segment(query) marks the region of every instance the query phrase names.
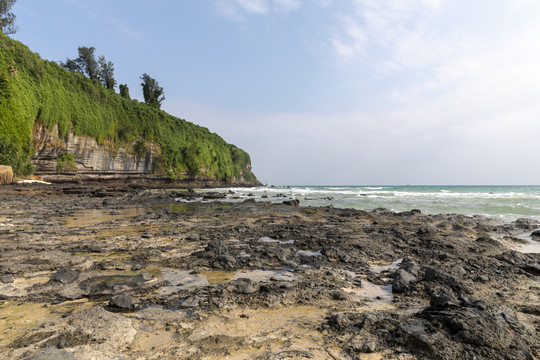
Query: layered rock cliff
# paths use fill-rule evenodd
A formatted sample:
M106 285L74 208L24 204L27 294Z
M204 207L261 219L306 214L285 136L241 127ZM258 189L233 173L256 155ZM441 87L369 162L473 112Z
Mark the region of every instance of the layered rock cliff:
M58 174L58 159L64 154L74 154L76 169L72 169L69 173L83 174L108 175L148 174L152 173L152 167L156 146L150 143L147 152L141 156L134 155L124 148L112 149L104 145L98 145L96 139L89 136L68 134L68 138L65 142L58 137L56 127L49 131L39 124L35 124L33 135L33 141L35 152L32 158L36 174L43 175Z

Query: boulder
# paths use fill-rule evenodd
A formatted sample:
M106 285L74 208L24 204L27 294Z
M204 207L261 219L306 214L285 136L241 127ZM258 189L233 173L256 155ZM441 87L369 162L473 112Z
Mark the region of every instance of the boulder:
M58 282L64 284L68 284L73 282L78 278L79 274L78 272L71 269L67 267L64 267L58 271L52 276L50 280L56 282Z
M252 294L257 292L261 289L259 283L255 282L250 279L246 278L240 278L238 279L230 282L233 291L239 294Z
M13 181L13 171L11 166L8 166L0 165L0 185L4 185L11 184Z
M288 200L281 202L285 205L294 206L299 206L300 202L298 199L293 199L295 200Z
M120 295L116 295L111 298L108 305L112 308L114 308L127 311L139 309L141 305L139 300L131 295L122 294Z
M396 293L403 293L407 288L410 284L412 282L416 281L416 277L405 270L404 269L400 269L394 273L394 279L392 287L392 291Z

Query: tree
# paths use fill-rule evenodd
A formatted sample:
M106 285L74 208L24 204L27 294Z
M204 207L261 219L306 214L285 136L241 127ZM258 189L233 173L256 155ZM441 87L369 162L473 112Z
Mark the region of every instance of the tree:
M161 104L165 98L163 94L164 92L163 88L159 86L158 82L147 74L145 72L141 77L142 82L141 85L143 89L143 93L144 99L146 103L159 109L161 106Z
M98 57L98 61L99 67L98 72L98 76L104 86L108 89L113 89L116 85L116 81L114 78L114 66L111 61L107 61L103 55Z
M7 35L15 34L18 28L15 24L15 20L16 16L12 13L10 11L13 5L15 4L16 0L0 0L0 31Z
M76 71L87 75L91 79L96 79L98 76L98 63L96 60L94 52L95 52L95 47L79 47L78 52L79 56L75 59L67 59L65 63L60 63L63 67L71 71Z
M128 84L120 84L119 87L120 95L125 98L128 99L130 99L129 89L127 85Z

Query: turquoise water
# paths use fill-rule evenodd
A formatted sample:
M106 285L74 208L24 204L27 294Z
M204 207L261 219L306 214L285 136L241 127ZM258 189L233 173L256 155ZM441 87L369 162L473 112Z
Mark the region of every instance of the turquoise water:
M241 188L217 189L213 191L227 192L230 190L235 193L228 196L231 201L241 201L254 196L258 202L262 200L278 202L291 198L298 199L302 206L326 206L330 205L340 208L352 208L369 210L379 208L385 208L395 211L406 211L414 209L419 209L425 213L431 214L448 213L470 215L483 215L511 221L521 218L531 218L540 220L540 186L281 186L275 187Z

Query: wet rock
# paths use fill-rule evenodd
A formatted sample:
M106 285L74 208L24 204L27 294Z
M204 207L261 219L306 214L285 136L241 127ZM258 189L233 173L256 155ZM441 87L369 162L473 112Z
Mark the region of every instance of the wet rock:
M394 275L394 279L392 287L392 292L398 293L402 293L406 291L406 290L412 282L416 281L416 277L405 270L404 269L400 269L396 271Z
M217 257L216 260L218 262L224 266L229 268L233 268L236 264L236 260L233 256L229 255L221 255Z
M79 273L71 268L65 267L54 273L50 280L54 282L58 282L62 284L68 284L73 282L79 277Z
M349 297L349 295L344 291L339 289L331 292L330 294L334 300L343 301L348 299Z
M198 296L193 296L186 299L182 302L180 303L180 307L183 308L194 308L199 307L202 300L202 298Z
M241 278L230 282L230 286L232 287L232 291L233 291L239 294L252 294L258 292L260 289L260 284L251 280L252 279L245 278Z
M531 236L534 240L539 241L540 241L540 230L535 230L537 231L532 232Z
M8 274L4 275L3 274L0 278L0 281L3 283L13 283L14 281L14 279L12 275Z
M402 269L415 276L415 277L419 275L420 269L419 265L414 261L409 258L404 258L400 265L400 269Z
M458 306L460 302L459 301L453 294L445 290L440 290L440 291L431 295L430 304L432 306L440 308L445 308L453 306Z
M140 300L130 295L123 294L117 295L112 297L109 302L109 307L127 311L131 311L139 309L141 305Z
M192 241L200 241L200 235L198 234L190 234L187 238L187 240Z
M476 239L476 243L477 243L488 246L498 248L504 248L504 246L498 241L487 236L483 236Z
M294 199L292 200L286 200L282 202L284 205L293 206L298 206L300 205L300 201L298 199Z
M223 240L217 240L217 239L209 242L205 249L205 253L212 254L216 256L223 255L229 255L228 248L226 244Z
M0 185L4 185L11 184L13 180L13 171L11 166L0 165Z

